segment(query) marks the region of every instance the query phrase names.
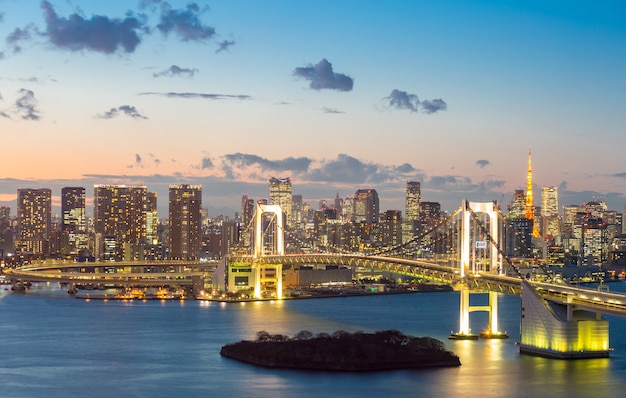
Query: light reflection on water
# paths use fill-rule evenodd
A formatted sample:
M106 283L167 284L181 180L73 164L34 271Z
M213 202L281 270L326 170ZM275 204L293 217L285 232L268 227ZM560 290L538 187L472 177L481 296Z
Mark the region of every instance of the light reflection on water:
M520 355L517 346L519 326L519 297L499 296L500 324L512 336L505 340L447 340L448 332L458 327L458 292L392 296L261 302L248 302L240 304L194 301L131 301L76 300L50 288L23 294L0 294L0 333L3 337L3 359L0 363L0 384L4 387L1 396L66 396L69 391L95 396L213 396L296 397L301 398L325 396L359 397L375 395L401 397L408 396L517 397L544 396L559 397L622 396L626 381L626 319L610 318L611 346L615 348L611 358L569 361L549 359ZM415 336L436 337L461 358L462 367L365 373L310 372L259 368L221 357L218 352L224 344L244 339L253 339L259 330L292 336L300 330L331 333L336 330L357 331L396 329ZM472 313L472 327L478 330L486 320Z

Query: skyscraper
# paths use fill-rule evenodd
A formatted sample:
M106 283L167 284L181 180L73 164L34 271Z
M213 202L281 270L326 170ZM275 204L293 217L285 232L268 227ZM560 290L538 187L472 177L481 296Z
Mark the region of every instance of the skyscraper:
M198 185L171 185L169 188L169 235L170 259L193 260L198 259L201 246L201 219L202 197L202 187Z
M289 228L293 225L292 202L292 184L290 178L277 178L271 177L269 180L269 204L274 205L279 205L286 217L286 224Z
M561 235L558 200L558 193L556 187L542 187L541 196L541 211L542 227L541 236L550 236L555 237Z
M551 216L558 215L559 211L558 204L558 194L557 187L542 187L541 200L541 212L542 216Z
M27 252L37 255L44 255L49 254L49 243L51 228L51 189L47 188L35 189L18 189L17 209L18 221L17 248L23 253Z
M384 214L384 219L382 222L383 226L382 231L382 244L389 246L394 246L398 245L402 243L402 215L400 210L387 210Z
M158 218L157 205L158 196L156 192L147 192L146 199L146 241L149 246L158 245L158 228L159 222Z
M508 217L512 219L525 217L525 195L523 190L515 190L512 201L509 208Z
M413 181L409 181L406 186L405 203L405 212L407 221L416 221L420 220L420 213L421 191L421 186L420 182Z
M422 221L426 229L431 229L438 225L441 221L441 204L438 202L422 202L420 211L422 215Z
M68 255L75 255L88 248L88 240L87 225L85 213L85 187L62 187L61 202L62 217L61 236L61 254Z
M104 241L110 247L115 246L115 260L123 259L129 261L143 258L143 250L146 243L147 192L147 188L143 186L105 185L95 185L94 190L94 232L96 236L96 256L102 257L104 250Z
M358 189L354 196L354 222L363 222L367 224L377 224L379 220L379 198L376 190L372 189Z
M242 227L245 229L251 222L254 216L255 208L255 204L254 199L250 198L246 195L243 195L241 202L241 217Z

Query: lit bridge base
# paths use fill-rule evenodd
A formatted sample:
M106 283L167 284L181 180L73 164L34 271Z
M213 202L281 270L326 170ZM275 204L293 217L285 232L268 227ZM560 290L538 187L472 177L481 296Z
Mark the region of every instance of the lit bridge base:
M599 313L576 309L574 304L564 304L544 299L528 282L524 281L522 285L521 339L520 348L520 353L560 359L593 358L603 358L609 356L609 327L608 320L602 318Z
M474 294L489 294L489 304L482 306L470 305L470 289L463 287L460 292L460 330L456 333L451 333L448 339L465 340L475 340L479 337L486 339L504 339L508 338L508 334L498 330L498 319L497 292L473 293ZM489 313L489 325L488 329L477 334L471 333L469 318L470 313L475 311L485 311Z

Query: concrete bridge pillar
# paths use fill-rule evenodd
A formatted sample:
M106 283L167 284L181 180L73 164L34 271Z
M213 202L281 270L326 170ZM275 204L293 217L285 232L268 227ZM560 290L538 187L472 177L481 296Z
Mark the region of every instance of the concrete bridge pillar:
M476 292L472 293L468 287L462 287L460 294L460 325L459 332L453 333L448 337L451 339L476 339L479 337L487 339L499 339L508 338L508 333L499 331L498 322L498 302L497 304L498 293L494 292ZM489 325L487 330L483 331L478 334L472 333L470 326L470 312L485 311L489 313ZM470 295L487 294L489 300L487 305L470 305Z
M522 281L522 308L520 353L560 359L587 358L600 358L609 356L609 327L608 320L603 319L599 313L576 309L573 303L562 304L544 299L528 281Z

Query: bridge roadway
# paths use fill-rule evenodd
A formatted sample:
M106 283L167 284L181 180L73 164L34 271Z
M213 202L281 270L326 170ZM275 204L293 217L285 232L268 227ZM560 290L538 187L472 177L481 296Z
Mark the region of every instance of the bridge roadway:
M128 287L129 286L169 286L176 287L192 285L195 277L206 277L215 270L216 264L210 263L170 261L160 262L118 262L114 263L108 262L79 263L69 262L47 262L36 264L32 264L14 269L10 268L4 269L4 273L14 282L53 282L73 284L112 285ZM174 268L174 272L119 272L120 269L131 268L146 268ZM116 272L106 272L105 269L115 269Z
M439 265L429 261L398 258L391 257L344 254L296 254L298 255L266 256L253 260L258 264L270 264L274 263L289 264L327 264L378 269L404 275L416 277L427 277L435 280L449 283L455 286L463 285L473 291L496 292L521 296L521 278L508 276L485 273L467 274L461 278L459 268ZM626 317L626 294L578 287L563 282L553 283L530 281L532 286L541 294L544 299L563 304L573 305L574 309L578 309L611 315ZM231 257L230 261L253 262L252 256Z
M151 262L103 263L79 263L53 262L29 265L14 269L4 269L5 274L13 281L54 282L77 284L113 284L127 286L171 286L191 285L193 277L206 277L215 269L216 263L208 263L173 261L155 261ZM229 262L244 262L252 264L317 265L339 265L382 270L402 275L427 278L447 283L457 287L464 286L473 291L492 291L521 296L521 278L483 273L460 275L459 268L440 265L430 261L380 256L372 256L356 254L292 254L280 256L265 256L257 258L250 256L229 256ZM626 294L578 287L564 283L551 283L531 281L531 283L544 299L563 304L569 304L577 308L617 316L626 317ZM175 272L151 272L147 273L129 272L105 273L104 268L130 268L152 267L175 267ZM103 272L85 272L87 268L99 269Z

